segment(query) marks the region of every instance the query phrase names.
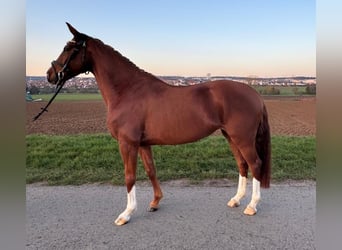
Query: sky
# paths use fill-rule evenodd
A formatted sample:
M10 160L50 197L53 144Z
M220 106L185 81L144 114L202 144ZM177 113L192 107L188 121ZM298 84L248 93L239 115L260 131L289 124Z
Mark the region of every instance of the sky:
M62 0L56 1L26 0L26 76L44 76L51 61L56 59L72 36L64 22L68 22L81 32L101 40L115 49L128 58L139 67L155 75L204 76L208 74L224 76L251 76L266 77L289 76L316 76L316 8L314 0L289 0L285 1L267 0L186 0L154 1L150 0L138 1L129 0L121 1L114 0L110 1Z

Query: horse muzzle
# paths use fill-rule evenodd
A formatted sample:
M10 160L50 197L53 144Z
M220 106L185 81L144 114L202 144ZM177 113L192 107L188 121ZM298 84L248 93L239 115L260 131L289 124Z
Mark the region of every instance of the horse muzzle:
M63 70L57 71L56 68L55 63L56 65L56 61L52 61L54 62L51 62L51 67L48 69L46 77L47 77L47 81L52 84L58 85L62 84L65 77L65 72Z
M46 78L49 83L53 84L57 84L58 80L58 76L57 75L54 71L53 67L50 67L47 72L46 74Z

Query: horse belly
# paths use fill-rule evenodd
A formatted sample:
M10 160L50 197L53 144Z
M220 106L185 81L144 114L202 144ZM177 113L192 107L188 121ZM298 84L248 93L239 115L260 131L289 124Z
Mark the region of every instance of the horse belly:
M217 121L213 121L196 115L194 116L187 116L184 118L179 114L171 119L167 119L165 116L164 119L160 119L153 128L151 126L146 132L145 130L145 135L142 141L147 144L154 145L169 145L182 144L196 141L207 136L211 134L215 131L220 128L220 123Z

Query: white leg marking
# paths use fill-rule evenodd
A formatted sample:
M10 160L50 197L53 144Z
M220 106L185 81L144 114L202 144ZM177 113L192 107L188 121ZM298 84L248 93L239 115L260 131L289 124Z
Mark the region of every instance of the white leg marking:
M115 224L120 225L122 225L126 223L130 220L131 215L135 212L137 208L136 193L135 185L134 185L129 193L127 193L127 206L125 210L121 213L115 221Z
M247 178L242 176L239 174L238 188L237 191L236 195L229 201L227 205L231 207L236 207L240 205L240 200L244 197L246 192Z
M260 194L260 182L254 178L253 179L253 185L252 198L250 202L245 210L245 214L252 215L254 215L257 211L257 205L260 200L261 195Z

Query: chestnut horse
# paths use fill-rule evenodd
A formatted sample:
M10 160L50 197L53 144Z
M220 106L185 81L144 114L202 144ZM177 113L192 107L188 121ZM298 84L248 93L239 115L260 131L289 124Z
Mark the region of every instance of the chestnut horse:
M239 177L237 193L228 203L228 207L237 207L246 193L247 173L249 168L253 176L252 187L252 199L244 211L246 215L254 215L257 211L257 205L260 199L260 186L268 189L270 182L270 161L271 155L270 132L265 104L259 94L252 88L245 84L227 80L213 81L192 86L182 87L171 86L151 74L140 69L129 60L111 47L99 40L79 32L67 22L68 28L74 37L66 45L57 59L47 71L47 79L51 84L61 85L67 80L81 73L93 72L107 108L107 125L112 137L118 140L121 156L124 164L125 180L127 191L127 208L115 219L115 224L122 225L128 222L137 207L135 183L136 179L137 158L139 154L143 162L144 167L153 187L154 196L149 208L151 212L158 209L159 203L163 196L156 174L151 148L152 145L172 145L193 142L207 136L220 129L230 145L239 169Z

